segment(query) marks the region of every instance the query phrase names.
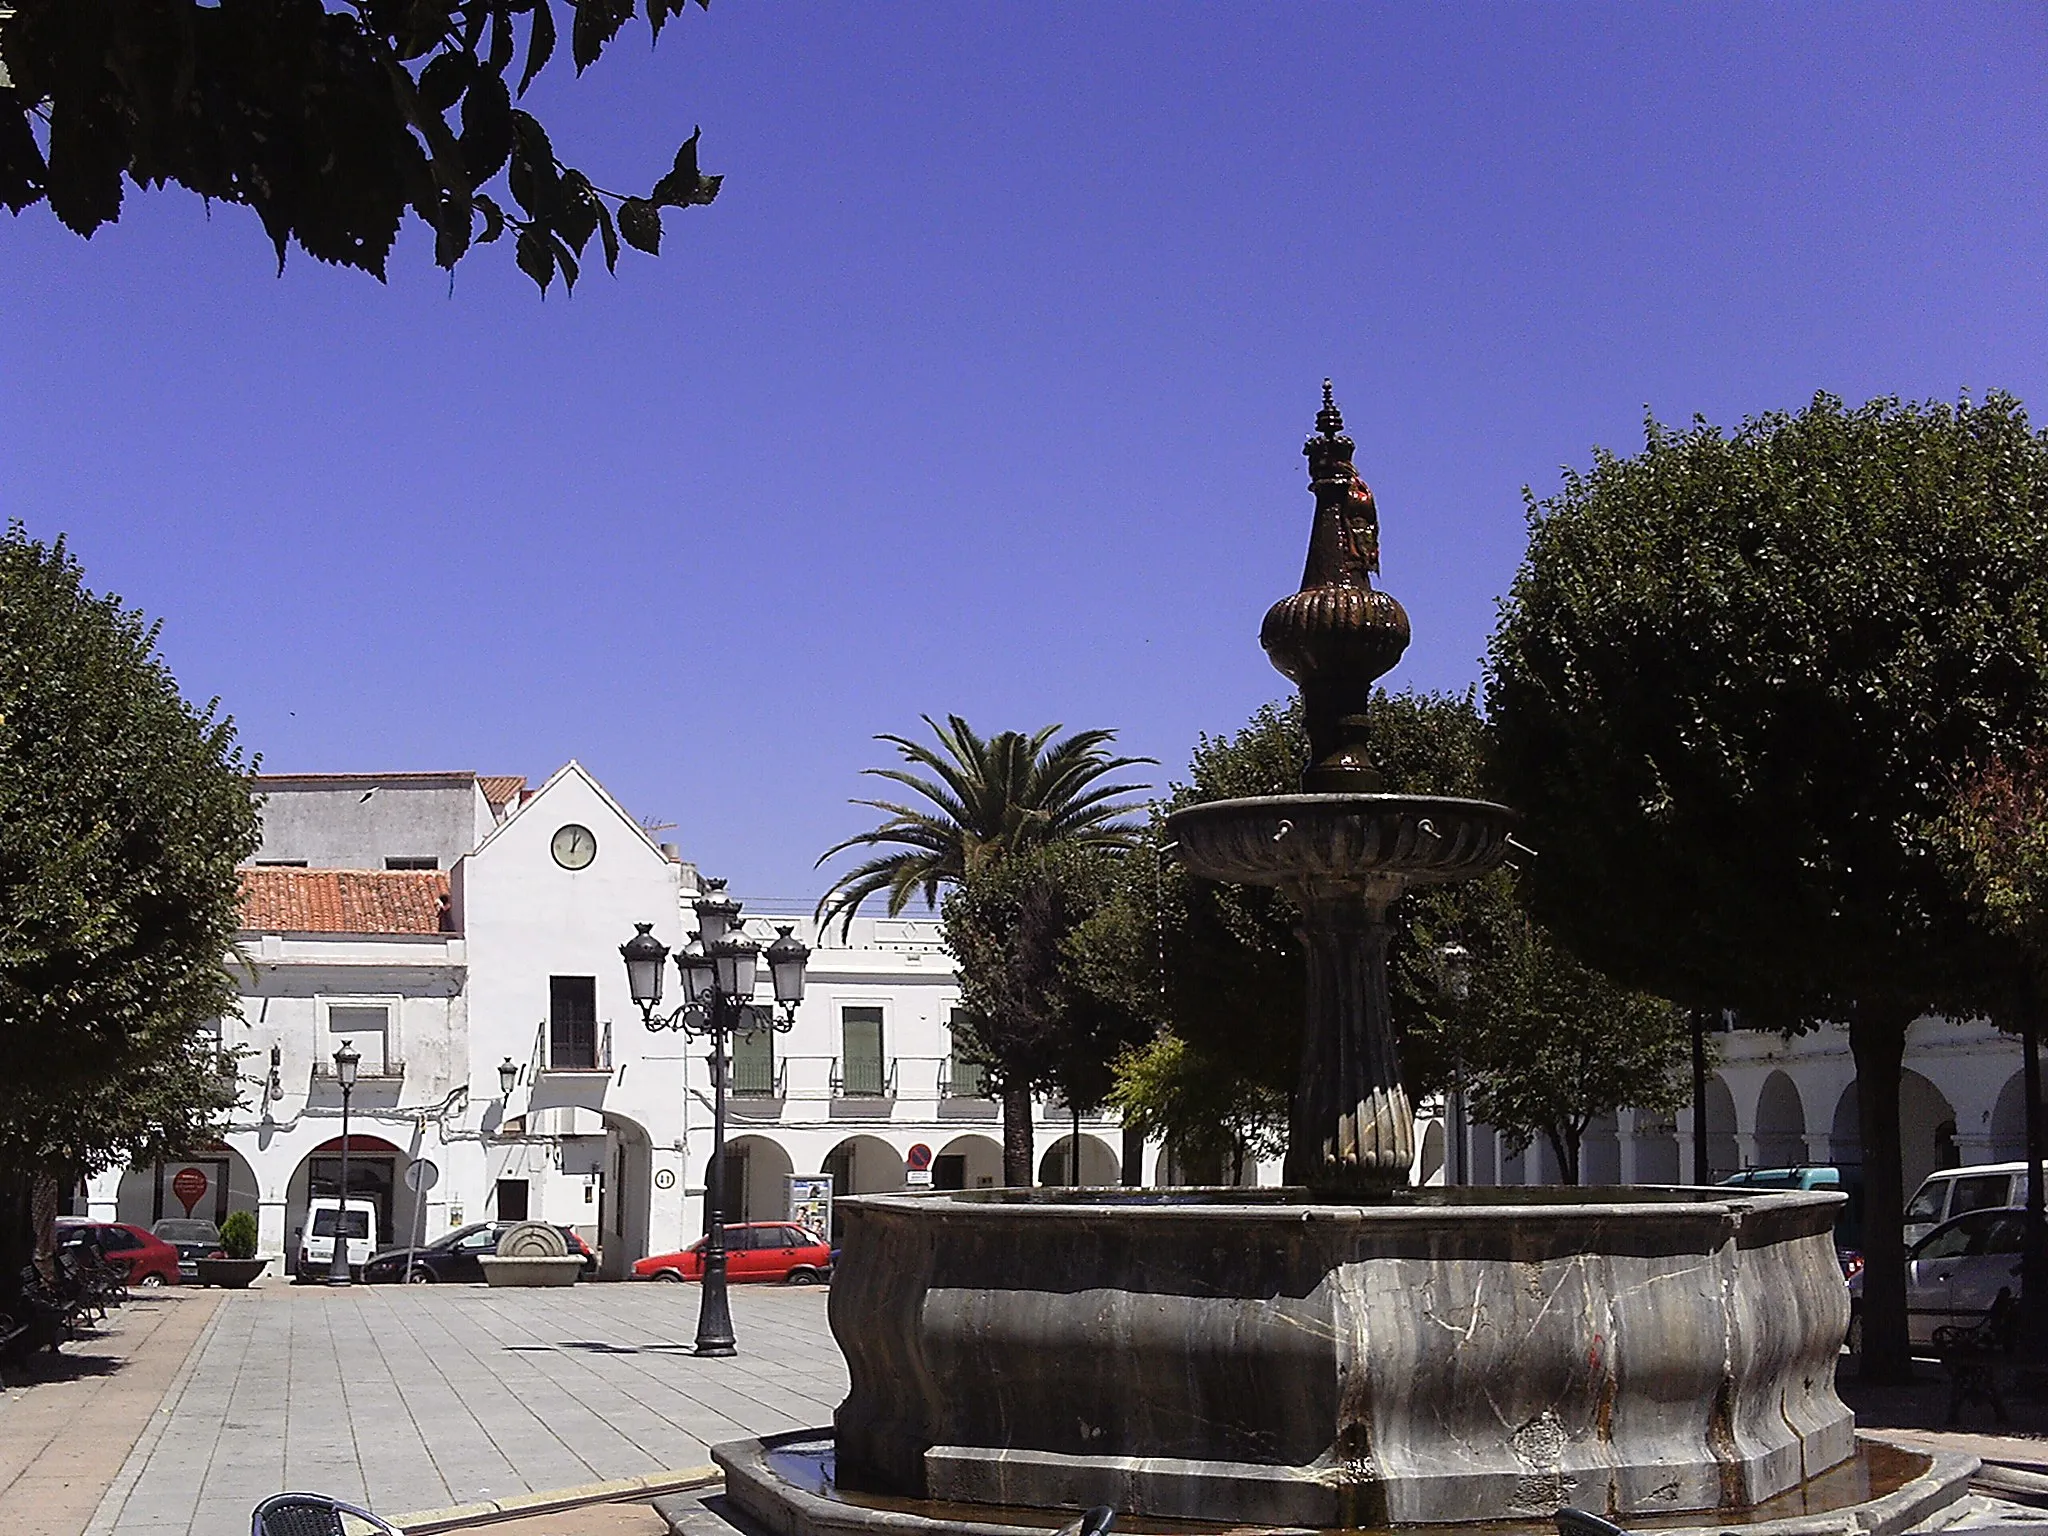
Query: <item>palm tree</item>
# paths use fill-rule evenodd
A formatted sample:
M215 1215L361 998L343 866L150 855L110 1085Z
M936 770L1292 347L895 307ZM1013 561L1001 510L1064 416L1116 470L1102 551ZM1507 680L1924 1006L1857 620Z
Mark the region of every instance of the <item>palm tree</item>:
M930 808L866 798L851 802L888 813L884 824L838 843L819 857L818 865L856 846L893 848L840 875L818 904L821 924L839 917L848 927L862 901L886 890L888 914L897 916L917 893L935 909L939 890L1017 848L1055 844L1120 850L1135 845L1139 826L1119 818L1131 807L1117 798L1151 788L1148 784L1099 782L1112 773L1156 759L1106 755L1116 732L1099 729L1078 732L1053 743L1062 726L1051 724L1028 736L1010 730L983 740L956 714L943 725L922 716L939 740L939 750L891 733L874 738L892 745L912 768L873 768L864 773L904 785L928 802Z
M1147 784L1103 782L1113 773L1154 759L1107 755L1115 732L1089 729L1053 742L1059 724L1032 733L1002 732L984 741L956 714L943 725L923 716L938 740L938 749L889 733L875 738L894 745L908 767L865 770L913 790L926 805L879 800L855 800L889 816L880 826L838 843L819 858L819 864L853 847L887 849L840 876L818 904L821 924L838 917L848 928L859 905L871 895L886 892L888 914L899 914L916 893L936 909L939 890L995 871L1012 855L1049 847L1119 852L1136 844L1141 828L1121 817L1131 806L1118 798L1150 788ZM1032 1170L1031 1081L1004 1073L1001 1050L988 1065L1003 1102L1005 1183L1029 1186ZM1004 1021L991 1018L986 1025L1001 1036ZM1007 933L1000 943L1015 944L1017 936Z

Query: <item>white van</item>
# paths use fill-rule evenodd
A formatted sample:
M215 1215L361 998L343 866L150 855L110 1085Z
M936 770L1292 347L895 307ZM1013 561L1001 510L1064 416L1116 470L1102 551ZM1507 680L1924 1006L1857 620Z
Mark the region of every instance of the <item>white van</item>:
M2020 1207L2026 1204L2026 1163L2016 1162L1942 1169L1928 1175L1906 1206L1904 1214L1904 1239L1908 1247L1945 1220L1977 1210L1998 1207Z
M346 1256L352 1275L357 1275L377 1246L377 1211L373 1202L359 1198L349 1198L345 1218L339 1198L316 1198L310 1201L307 1226L301 1230L295 1271L299 1279L320 1282L328 1276L333 1259L336 1225L346 1224Z

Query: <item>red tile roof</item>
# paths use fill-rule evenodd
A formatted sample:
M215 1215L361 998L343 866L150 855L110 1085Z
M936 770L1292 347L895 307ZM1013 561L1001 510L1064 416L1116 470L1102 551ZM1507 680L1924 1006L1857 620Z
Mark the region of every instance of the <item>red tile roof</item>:
M431 934L441 931L440 901L449 891L449 874L441 871L366 871L290 868L255 868L240 870L243 894L243 928L255 931L360 934Z
M526 787L525 776L495 775L480 775L477 782L493 810L500 810L519 797Z

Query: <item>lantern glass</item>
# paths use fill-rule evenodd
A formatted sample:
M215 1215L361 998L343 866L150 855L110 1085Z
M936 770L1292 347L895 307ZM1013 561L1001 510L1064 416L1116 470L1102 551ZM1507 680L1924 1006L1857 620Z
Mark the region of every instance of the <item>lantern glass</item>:
M711 988L715 979L713 966L701 936L693 936L691 941L675 955L684 990L685 1001L698 1002Z
M354 1051L349 1041L344 1040L333 1056L338 1083L345 1088L351 1088L356 1084L360 1059L360 1054Z
M628 973L629 991L633 1002L643 1009L651 1008L661 1001L664 968L669 952L667 946L651 935L652 924L636 924L636 935L619 949Z
M497 1072L501 1088L501 1097L509 1098L517 1083L519 1069L508 1055L503 1061Z
M718 989L728 996L745 1001L751 1000L755 990L760 950L759 945L743 936L731 936L712 946L712 957L716 968Z
M768 946L766 954L776 1003L794 1007L802 1001L809 948L794 937L791 926L778 926L778 938Z

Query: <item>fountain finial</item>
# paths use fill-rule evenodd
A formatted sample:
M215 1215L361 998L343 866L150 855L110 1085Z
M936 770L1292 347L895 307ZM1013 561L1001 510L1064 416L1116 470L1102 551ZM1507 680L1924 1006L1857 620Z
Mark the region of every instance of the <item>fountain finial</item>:
M1300 686L1312 756L1302 784L1310 792L1373 792L1383 787L1366 745L1366 719L1374 680L1396 665L1409 642L1409 619L1396 599L1372 586L1380 565L1380 530L1375 500L1353 466L1354 441L1345 433L1330 379L1325 379L1316 432L1305 443L1316 509L1300 591L1273 606L1262 625L1261 642L1274 666Z

